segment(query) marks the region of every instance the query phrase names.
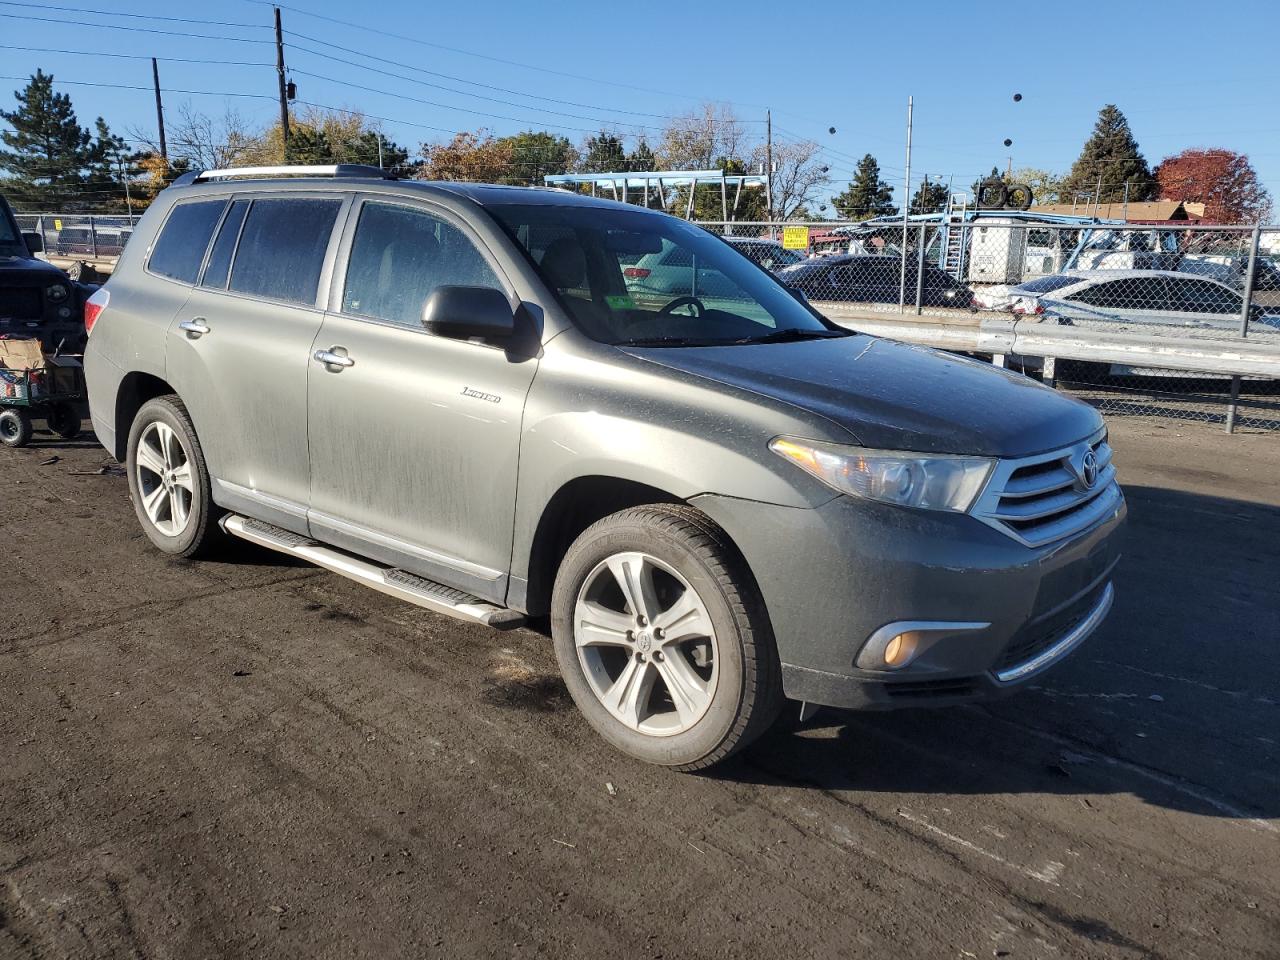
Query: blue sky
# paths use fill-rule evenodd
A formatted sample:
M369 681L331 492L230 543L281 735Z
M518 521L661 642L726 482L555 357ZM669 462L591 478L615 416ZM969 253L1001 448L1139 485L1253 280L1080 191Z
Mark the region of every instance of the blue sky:
M1067 171L1104 103L1115 102L1127 116L1150 164L1189 146L1221 146L1247 153L1273 195L1280 194L1280 117L1277 113L1276 41L1280 34L1280 2L1243 0L1225 7L1175 0L1160 4L898 3L710 4L656 2L621 6L586 2L426 4L418 0L386 0L365 4L327 0L294 0L283 12L288 62L302 99L386 117L385 133L414 151L422 140L447 139L447 131L487 127L499 134L544 127L578 142L602 121L618 133L656 132L662 115L679 113L706 101L725 102L762 134L765 107L772 108L777 139L812 138L822 145L838 190L863 152L872 152L901 194L906 96L915 95L913 182L924 172L966 186L995 163ZM155 128L149 61L35 51L39 48L159 57L168 113L184 102L217 115L230 103L250 121L266 124L277 114L270 5L256 0L208 0L197 6L158 0L29 0L26 5L0 4L0 76L22 78L41 66L61 80L137 85L140 91L67 85L83 124L102 114L116 133ZM399 74L408 72L370 55L443 75L411 74L421 80L492 98L488 100L402 81L304 51L303 47ZM225 21L238 26L213 26L129 17L124 13ZM20 81L3 79L0 98L7 108ZM192 95L177 90L259 94L261 98ZM243 61L257 66L177 62L183 59ZM374 27L380 34L313 15ZM377 88L390 94L361 91L344 83Z

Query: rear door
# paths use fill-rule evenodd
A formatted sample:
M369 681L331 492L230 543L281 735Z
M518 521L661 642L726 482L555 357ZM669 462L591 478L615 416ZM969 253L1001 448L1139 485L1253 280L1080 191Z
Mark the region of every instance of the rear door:
M534 358L510 355L500 347L432 335L421 326L422 307L432 290L441 285L492 286L518 302L500 267L462 220L426 201L366 198L351 214L327 314L315 349L344 357L349 366L313 360L308 364L312 485L310 523L314 536L501 603L510 563L521 421L524 401L538 364Z
M309 357L324 315L317 302L326 283L331 241L344 201L334 196L294 194L239 196L227 209L196 286L168 333L168 372L191 414L214 480L214 500L231 509L238 509L305 534L310 482L306 400Z

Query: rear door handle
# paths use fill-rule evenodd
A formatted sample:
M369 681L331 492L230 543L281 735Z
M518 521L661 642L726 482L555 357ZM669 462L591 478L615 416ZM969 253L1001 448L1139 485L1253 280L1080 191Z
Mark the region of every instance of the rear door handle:
M189 339L197 339L202 336L211 332L211 328L204 322L204 318L200 317L196 317L179 323L179 328L188 334Z
M354 367L355 361L344 353L334 352L343 348L335 347L328 350L316 350L313 356L315 361L330 368L334 367L341 368L337 372L342 368Z

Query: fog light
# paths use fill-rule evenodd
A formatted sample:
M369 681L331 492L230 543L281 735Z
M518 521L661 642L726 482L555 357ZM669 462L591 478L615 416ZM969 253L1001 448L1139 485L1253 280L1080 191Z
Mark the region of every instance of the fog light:
M917 647L917 634L908 632L894 636L885 647L884 658L885 665L892 668L904 667L913 657Z

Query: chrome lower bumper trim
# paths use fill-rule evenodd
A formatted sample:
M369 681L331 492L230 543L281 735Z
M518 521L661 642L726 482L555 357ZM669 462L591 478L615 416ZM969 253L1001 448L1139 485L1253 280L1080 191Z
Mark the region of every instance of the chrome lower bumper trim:
M1112 585L1108 583L1098 601L1086 616L1071 630L1059 640L1034 657L1017 665L995 673L996 680L1002 683L1010 683L1024 679L1039 671L1070 652L1087 638L1103 621L1111 608L1114 597L1114 591Z

